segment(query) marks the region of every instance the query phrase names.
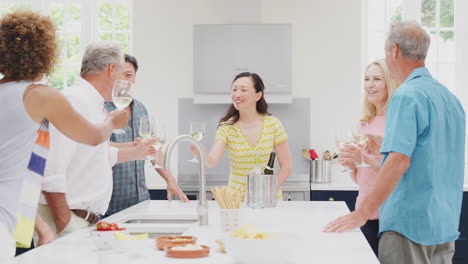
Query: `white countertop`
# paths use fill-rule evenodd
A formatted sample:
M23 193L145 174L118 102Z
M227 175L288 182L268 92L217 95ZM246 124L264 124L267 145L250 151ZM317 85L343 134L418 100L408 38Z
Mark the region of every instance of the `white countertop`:
M247 208L243 209L244 223L254 224L261 230L293 234L301 241L295 251L293 263L347 263L351 260L355 263L379 263L362 233L358 230L342 233L323 233L321 230L326 223L340 216L350 212L344 202L280 202L276 208L256 209ZM100 263L116 264L113 262L103 262L101 258L105 251L98 251L90 237L90 227L75 232L67 236L56 240L52 243L30 251L14 259L13 263L25 264L30 263L85 263L89 264ZM153 249L153 242L146 248L138 254L128 253L129 263L217 263L221 264L236 263L230 256L220 252L214 240L222 237L219 224L219 208L215 202L209 202L209 226L189 225L185 235L194 235L198 237L200 243L211 247L210 257L198 259L174 259L165 257L164 252ZM151 215L169 218L174 217L194 217L196 212L196 201L185 204L177 201L170 202L153 200L143 202L106 219L110 221L118 221L133 215Z

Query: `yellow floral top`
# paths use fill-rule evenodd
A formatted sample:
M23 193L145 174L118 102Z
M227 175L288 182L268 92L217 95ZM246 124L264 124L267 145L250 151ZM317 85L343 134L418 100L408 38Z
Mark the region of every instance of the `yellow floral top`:
M231 125L229 124L221 124L217 131L215 139L226 143L230 157L230 175L228 185L230 187L237 190L246 190L247 180L247 174L251 172L255 163L255 156L260 156L260 161L263 170L268 162L270 154L274 150L274 146L287 140L288 137L279 119L273 116L268 115L264 115L262 122L262 126L260 135L255 146L250 144L242 133L240 127L237 123ZM278 199L282 201L282 194L281 189L278 189Z

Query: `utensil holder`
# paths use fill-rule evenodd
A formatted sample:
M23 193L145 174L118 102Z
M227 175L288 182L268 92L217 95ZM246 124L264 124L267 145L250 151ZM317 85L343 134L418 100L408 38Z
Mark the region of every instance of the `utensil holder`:
M310 163L310 178L312 183L330 183L331 181L331 161L329 160L311 160Z
M220 209L220 220L221 228L222 232L230 232L235 230L241 227L242 221L241 209Z

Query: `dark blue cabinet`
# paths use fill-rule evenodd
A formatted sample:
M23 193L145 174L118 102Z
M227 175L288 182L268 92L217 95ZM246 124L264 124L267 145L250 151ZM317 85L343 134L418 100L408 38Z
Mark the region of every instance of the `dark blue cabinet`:
M312 190L311 193L311 201L345 201L351 212L355 209L355 204L358 192L356 191L316 191Z
M455 245L455 254L453 260L453 264L464 264L468 263L468 192L464 192L463 197L462 208L459 227L460 237L456 240Z

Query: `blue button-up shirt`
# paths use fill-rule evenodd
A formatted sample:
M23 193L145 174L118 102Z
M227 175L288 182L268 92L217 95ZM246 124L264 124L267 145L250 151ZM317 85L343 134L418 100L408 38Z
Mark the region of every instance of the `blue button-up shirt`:
M398 152L411 158L410 166L404 174L396 187L380 209L380 232L391 231L398 232L414 242L424 245L434 245L456 240L459 235L458 229L462 202L464 174L465 130L465 114L460 102L449 90L431 76L427 68L417 68L408 77L392 97L387 110L386 119L386 127L381 152L384 156L384 163L390 152Z
M118 212L145 200L149 200L150 198L149 192L146 184L144 166L145 161L140 160L115 164L113 168L113 190L111 200L106 214L110 215ZM140 117L148 115L145 107L142 103L135 99L131 103L132 112L131 116L126 127L124 128L125 132L124 134L112 134L110 140L118 143L133 142L136 137L137 139L140 123ZM107 111L114 111L116 108L112 102L105 102L105 107Z

